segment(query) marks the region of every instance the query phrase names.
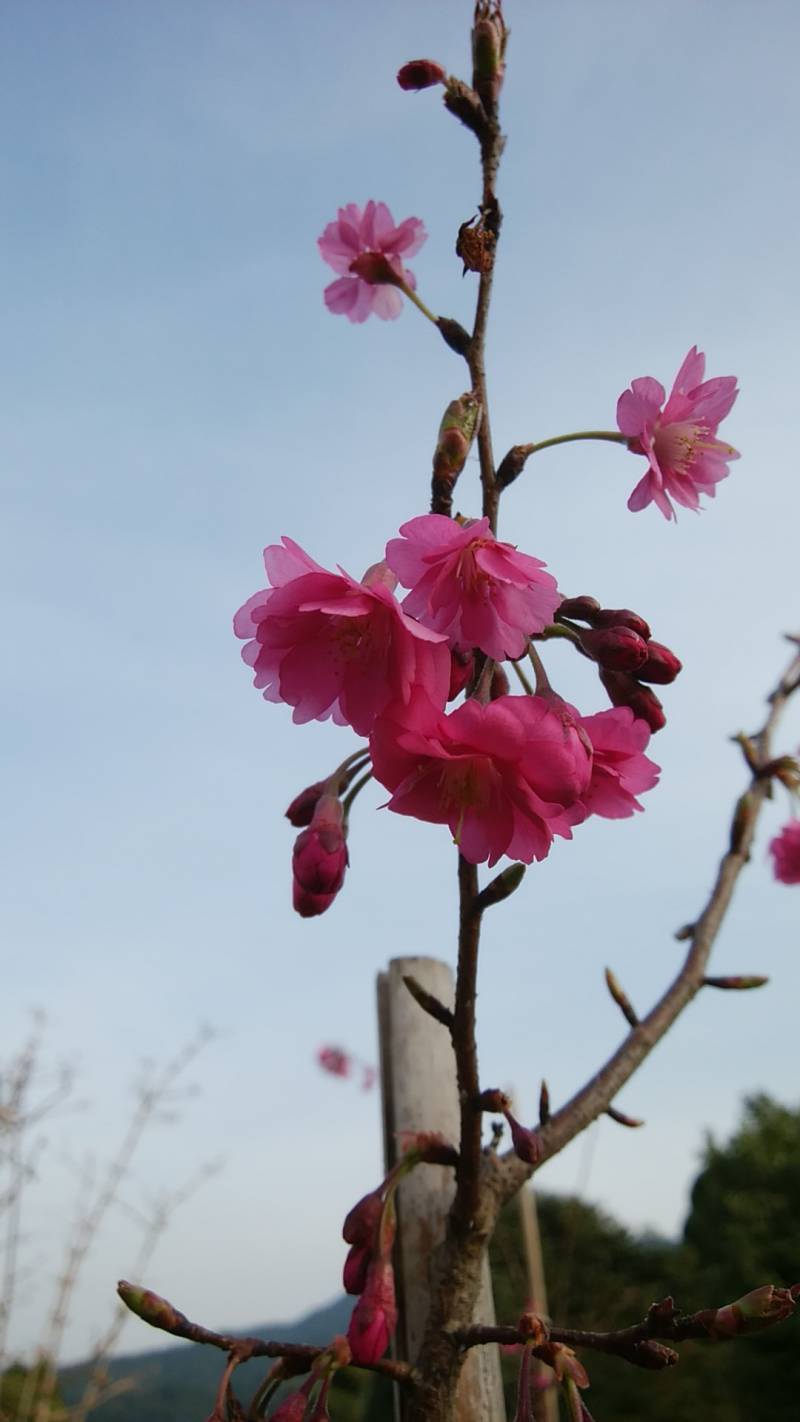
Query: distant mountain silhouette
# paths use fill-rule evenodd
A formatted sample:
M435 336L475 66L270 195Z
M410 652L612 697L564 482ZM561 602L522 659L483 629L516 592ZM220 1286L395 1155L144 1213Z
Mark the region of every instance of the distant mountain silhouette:
M224 1364L224 1355L214 1348L181 1342L162 1350L137 1353L113 1359L107 1366L109 1383L128 1378L132 1383L131 1389L105 1403L97 1414L99 1422L199 1422L211 1412L215 1392ZM291 1324L264 1324L249 1328L230 1330L238 1335L252 1335L288 1342L301 1342L319 1345L329 1342L335 1334L346 1332L353 1300L343 1297ZM79 1399L91 1368L91 1364L78 1364L62 1371L61 1384L64 1403L71 1404ZM237 1372L237 1392L243 1397L254 1391L269 1366L269 1360L258 1359L243 1365Z

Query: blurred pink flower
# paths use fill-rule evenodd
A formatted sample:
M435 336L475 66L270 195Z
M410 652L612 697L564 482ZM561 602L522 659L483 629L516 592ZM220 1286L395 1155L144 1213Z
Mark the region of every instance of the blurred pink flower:
M581 797L587 813L607 818L627 817L643 808L634 796L652 788L658 781L660 768L643 753L650 739L650 727L645 721L637 718L629 707L618 707L586 717L575 712L578 722L588 735L593 749L591 780L588 789Z
M404 266L404 259L415 256L428 236L420 219L411 216L397 227L386 204L369 200L362 211L354 202L339 209L337 219L327 225L318 242L320 253L327 264L340 274L324 291L325 305L334 314L345 314L352 322L361 323L372 313L385 320L400 316L403 301L398 290L393 285L375 284L351 272L352 263L362 254L377 254L385 257L395 276L413 290L416 285L413 274Z
M436 704L444 705L450 680L450 658L444 636L419 625L402 611L392 592L396 580L383 563L373 566L360 583L342 571L334 574L324 569L289 538L264 550L265 565L272 586L253 595L234 616L234 631L240 638L249 638L241 656L255 671L254 683L269 701L283 701L294 707L293 719L297 724L330 716L340 724L349 724L361 735L369 734L376 716L392 701L407 703L413 686L421 686Z
M769 850L773 857L773 866L774 876L777 881L787 884L800 884L800 819L792 819L770 843Z
M579 799L589 785L591 758L588 739L572 720L552 709L542 697L504 696L484 706L471 699L448 715L438 711L421 692L414 692L407 706L394 705L376 722L370 744L375 777L392 792L389 809L430 822L447 824L463 856L472 863L495 863L504 854L526 863L546 857L555 834L571 838L570 826L586 816Z
M496 660L523 655L529 636L550 623L561 600L554 577L543 571L545 565L538 559L519 552L513 545L495 540L486 517L463 526L439 513L418 516L400 527L401 537L388 541L385 558L403 585L412 588L403 603L404 610L432 629L448 635L451 645L464 651L477 647Z
M336 1046L323 1046L317 1050L317 1061L321 1068L333 1076L346 1077L350 1074L351 1060L346 1051Z
M664 387L652 377L637 378L620 397L617 406L618 429L628 438L630 450L646 456L650 467L629 498L628 508L637 512L653 501L668 520L676 517L672 500L697 511L701 493L714 497L717 483L728 475L728 462L739 457L736 450L716 438L718 424L729 412L737 396L736 377L719 377L704 382L705 356L694 347L689 351L680 368L666 404Z

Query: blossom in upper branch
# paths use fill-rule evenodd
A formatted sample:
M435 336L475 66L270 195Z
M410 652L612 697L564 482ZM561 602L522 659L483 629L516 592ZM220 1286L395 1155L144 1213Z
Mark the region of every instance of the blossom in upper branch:
M588 716L574 712L579 723L590 739L593 752L591 778L588 788L581 797L587 813L607 818L627 817L642 808L635 796L653 787L658 781L660 768L643 753L650 739L650 728L644 720L637 719L629 707L619 707Z
M739 457L736 450L716 438L719 423L729 412L737 396L736 377L730 376L704 380L705 356L692 346L681 366L666 404L664 387L652 377L637 378L619 398L616 411L619 430L628 438L630 450L647 457L649 468L628 499L628 508L635 512L654 502L666 519L676 518L672 501L697 511L701 493L714 497L717 483L728 475L728 462Z
M353 322L362 323L372 312L383 319L395 319L402 311L402 299L398 290L390 283L393 278L414 290L416 285L414 276L404 264L405 259L412 257L419 251L427 236L422 220L411 216L396 226L387 205L370 199L362 210L353 202L339 209L337 219L327 225L317 242L321 256L339 275L324 291L325 304L332 313L345 315ZM373 263L379 284L366 278L369 265L361 264L361 274L353 273L353 263L364 255L383 258L386 263Z
M403 603L404 610L432 629L447 634L452 646L465 650L476 647L496 660L523 655L530 635L541 631L552 619L561 599L554 578L544 570L546 564L493 537L487 517L463 526L437 513L417 517L400 526L401 537L390 540L386 548L386 560L403 585L412 588Z
M383 563L373 566L360 583L342 571L333 574L320 566L289 538L282 543L264 549L265 566L272 586L253 595L234 616L235 635L249 639L241 654L255 672L254 683L269 701L283 701L294 707L293 719L297 724L330 716L340 724L350 724L359 734L368 735L377 715L391 702L407 703L413 687L423 687L434 702L444 706L450 679L450 657L444 636L420 625L402 611L393 594L395 579Z
M588 788L591 770L590 740L571 718L561 715L539 696L503 696L483 706L472 698L448 715L438 711L420 691L404 706L396 704L376 721L370 744L375 777L392 792L389 809L429 822L447 824L463 856L470 862L494 864L504 854L525 863L546 858L555 834L571 838L571 826L586 817L580 798Z
M795 819L790 821L770 843L769 850L773 857L773 869L776 880L786 884L800 883L800 819Z

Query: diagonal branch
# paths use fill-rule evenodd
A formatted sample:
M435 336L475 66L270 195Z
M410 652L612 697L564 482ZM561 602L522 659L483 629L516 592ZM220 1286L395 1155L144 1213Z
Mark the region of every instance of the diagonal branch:
M770 708L763 726L754 739L755 763L749 787L738 800L732 816L730 846L721 861L711 894L698 920L681 935L690 938L690 947L679 973L665 993L600 1070L541 1128L542 1162L556 1154L608 1107L614 1098L702 987L710 953L728 908L740 874L748 860L762 805L770 790L770 779L762 773L770 758L772 737L788 700L800 685L800 652L796 652L778 684L767 699ZM502 1202L512 1197L534 1170L510 1153L497 1162L502 1174L500 1193Z

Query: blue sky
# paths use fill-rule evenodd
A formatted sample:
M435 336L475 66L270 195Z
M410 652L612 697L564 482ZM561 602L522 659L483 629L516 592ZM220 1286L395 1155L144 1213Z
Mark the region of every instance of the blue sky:
M364 793L353 816L349 882L330 915L309 924L291 915L287 802L349 751L353 737L324 724L301 728L252 690L229 627L233 610L263 582L261 547L289 533L323 563L363 571L403 520L425 509L434 436L444 405L464 388L464 368L415 312L356 328L325 313L316 238L341 203L375 198L425 221L430 239L413 263L421 293L433 308L468 322L475 293L451 249L478 196L475 144L430 94L403 95L392 80L399 63L424 53L465 76L469 4L277 3L273 0L28 1L0 14L3 244L2 440L5 775L2 1054L22 1038L30 1007L48 1012L51 1057L75 1060L88 1110L53 1126L48 1168L29 1200L27 1277L15 1339L35 1342L74 1187L66 1163L87 1152L102 1160L123 1125L139 1060L169 1055L208 1020L220 1034L191 1073L201 1090L174 1124L156 1128L130 1182L130 1196L181 1184L203 1160L223 1155L226 1168L178 1213L149 1282L208 1324L292 1316L337 1292L343 1212L379 1175L378 1100L318 1075L312 1052L328 1040L375 1059L374 976L388 958L412 950L454 956L455 859L445 831L378 812L380 793ZM574 446L539 455L504 500L501 534L547 562L565 591L637 608L684 660L685 672L665 698L670 723L652 747L664 775L635 822L593 824L529 874L523 889L487 921L479 1006L483 1080L513 1087L530 1118L542 1074L562 1101L620 1040L620 1024L601 983L609 961L642 1009L663 987L679 961L672 931L695 914L708 890L743 773L729 734L760 721L762 697L786 657L780 633L798 629L796 443L798 12L791 0L507 1L511 36L503 117L509 140L499 189L505 214L488 351L496 449L575 428L613 426L616 397L637 374L669 381L692 343L707 351L709 374L738 374L742 392L724 432L743 454L708 511L669 527L652 508L634 516L624 506L640 464L617 446ZM794 1100L799 892L771 885L765 844L787 816L784 799L772 805L716 954L717 970L770 973L764 993L699 1000L618 1102L647 1121L646 1133L623 1133L604 1120L541 1175L544 1188L581 1189L632 1225L677 1228L705 1129L728 1131L745 1090L765 1089ZM91 1257L66 1349L80 1354L103 1324L115 1279L131 1267L131 1224L117 1212ZM589 712L602 706L594 678L559 646L547 662L557 686ZM477 504L474 463L458 488L465 513ZM786 723L783 749L800 741L798 709Z

